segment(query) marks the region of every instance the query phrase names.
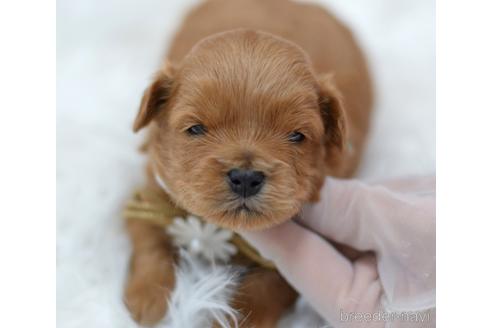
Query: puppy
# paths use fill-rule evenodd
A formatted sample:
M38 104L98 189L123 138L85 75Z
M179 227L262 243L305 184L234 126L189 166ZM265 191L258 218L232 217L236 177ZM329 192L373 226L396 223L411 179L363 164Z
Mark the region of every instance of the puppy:
M316 202L325 176L348 177L354 173L360 160L368 130L372 102L370 80L364 58L349 30L327 11L315 5L279 0L209 0L193 9L184 22L171 45L166 62L158 71L153 82L145 92L133 127L135 131L149 125L149 136L146 148L148 155L148 188L167 194L177 206L214 224L231 229L264 229L290 219L298 213L305 202ZM176 255L167 236L160 227L137 220L128 220L128 229L133 245L133 255L124 299L134 319L144 324L154 324L165 315L167 298L174 287L174 266ZM247 327L273 327L284 310L294 303L297 295L276 271L256 267L244 279L232 304L247 318L242 324Z

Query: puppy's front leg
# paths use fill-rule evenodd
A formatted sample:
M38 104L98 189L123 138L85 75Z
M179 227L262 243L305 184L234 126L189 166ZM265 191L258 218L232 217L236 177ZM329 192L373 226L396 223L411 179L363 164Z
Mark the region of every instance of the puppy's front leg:
M170 294L174 287L175 282L173 249L163 229L159 227L137 220L128 219L127 226L133 245L133 252L130 266L130 270L125 292L125 303L131 313L133 318L138 322L145 325L152 325L158 322L165 315L167 308L167 301Z
M256 268L246 275L241 283L237 292L233 300L233 307L242 313L243 319L240 323L240 327L251 328L272 328L277 326L277 323L281 316L289 307L293 305L298 295L296 291L284 280L276 270L260 268Z

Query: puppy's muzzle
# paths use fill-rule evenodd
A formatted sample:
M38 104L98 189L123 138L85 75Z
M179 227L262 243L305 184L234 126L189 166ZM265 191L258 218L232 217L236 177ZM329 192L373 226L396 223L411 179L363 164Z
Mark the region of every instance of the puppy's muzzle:
M240 196L244 198L250 197L256 195L262 188L264 184L265 179L265 175L261 171L257 171L244 169L231 169L227 174L227 180L230 187L231 191Z

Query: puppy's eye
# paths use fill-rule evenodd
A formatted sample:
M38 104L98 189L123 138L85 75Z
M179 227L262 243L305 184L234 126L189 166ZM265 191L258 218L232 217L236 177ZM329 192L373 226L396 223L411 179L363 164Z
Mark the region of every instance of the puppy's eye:
M305 138L305 136L301 133L296 131L289 134L288 139L289 141L294 143L298 143L302 142Z
M204 135L206 132L206 130L205 126L201 124L197 124L192 126L186 130L188 134L193 136Z

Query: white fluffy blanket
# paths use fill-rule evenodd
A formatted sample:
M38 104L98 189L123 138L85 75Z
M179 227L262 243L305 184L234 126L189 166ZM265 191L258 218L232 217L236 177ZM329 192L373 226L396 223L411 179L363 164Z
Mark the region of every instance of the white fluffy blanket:
M69 1L59 0L58 4L57 135L57 317L58 327L135 327L122 302L122 291L130 250L129 243L123 229L120 212L132 189L143 180L142 168L143 160L135 151L142 137L133 135L130 129L142 92L161 59L165 46L186 9L196 1L144 0ZM379 178L398 175L435 173L435 92L434 3L428 0L397 1L391 0L356 0L348 1L325 0L326 4L348 23L357 34L369 57L377 88L376 113L368 149L360 174L361 178ZM182 321L183 313L203 313L201 308L211 306L220 312L223 301L214 291L214 285L230 280L230 273L220 268L213 272L198 268L198 263L189 263L181 268L180 285L182 293L191 293L197 289L189 288L204 281L203 276L212 276L206 289L198 289L205 301L173 309L174 318L167 318L162 325L178 327L193 327ZM282 321L281 327L321 327L321 323L303 301Z

